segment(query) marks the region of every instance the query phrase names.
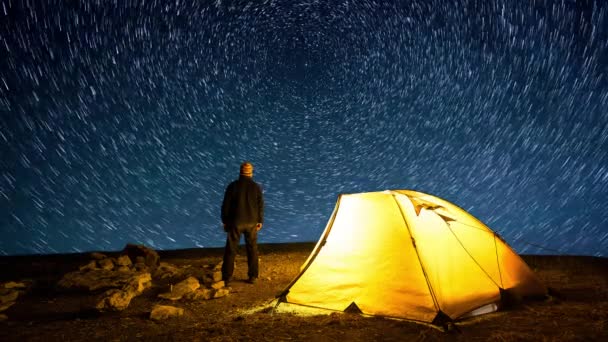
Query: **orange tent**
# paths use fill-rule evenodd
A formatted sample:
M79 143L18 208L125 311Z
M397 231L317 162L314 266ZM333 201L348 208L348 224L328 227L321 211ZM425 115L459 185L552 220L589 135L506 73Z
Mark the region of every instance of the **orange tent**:
M522 259L493 231L470 214L453 204L431 195L407 190L390 191L340 195L333 213L319 241L297 276L280 295L279 304L283 302L340 311L348 311L441 324L467 316L494 311L506 295L519 297L545 295L546 290Z

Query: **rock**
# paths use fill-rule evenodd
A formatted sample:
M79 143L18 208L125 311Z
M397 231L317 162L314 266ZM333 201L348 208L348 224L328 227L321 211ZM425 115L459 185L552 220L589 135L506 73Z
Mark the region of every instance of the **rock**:
M0 292L0 304L4 304L9 302L13 302L17 299L19 295L19 291L11 289L1 289Z
M137 256L135 260L136 261L134 262L139 264L140 263L145 265L145 258L142 256Z
M223 297L228 295L230 291L226 288L220 288L213 293L213 297L214 299Z
M4 321L8 319L8 316L4 314L0 314L0 321Z
M134 295L130 292L117 289L112 289L105 292L102 297L100 301L96 304L96 309L103 312L108 311L121 311L127 308Z
M90 254L91 258L95 260L99 260L107 258L107 256L101 253L97 252L94 252Z
M121 266L127 266L127 267L132 265L132 262L128 255L123 255L119 257L118 257L116 261L116 265Z
M16 303L15 301L11 301L11 302L0 303L0 312L2 312L14 305Z
M19 283L11 281L0 285L0 313L6 310L15 304L17 299L19 296L27 286L25 283Z
M122 289L128 291L133 292L137 295L141 294L144 290L151 287L152 283L151 273L142 273L135 275L124 285Z
M212 276L212 280L214 283L218 282L222 280L222 275L221 271L215 271Z
M97 304L96 309L103 312L108 311L121 311L127 308L133 298L139 295L147 288L151 286L151 275L148 273L135 276L126 284L120 289L112 289L105 292Z
M137 257L144 257L144 262L150 269L155 270L159 266L160 258L157 252L149 248L142 245L127 244L124 249L123 252L128 255L131 260L137 262Z
M163 279L168 278L178 277L183 275L183 271L176 266L165 262L160 262L160 263L154 274L154 277L157 278Z
M225 282L223 281L218 281L220 282L216 282L211 285L211 288L214 289L220 289L225 287Z
M152 278L149 272L138 272L134 271L126 272L117 272L99 269L86 272L75 271L65 274L61 280L57 284L59 288L66 290L79 290L92 291L105 290L115 288L120 288L129 283L135 278L144 277Z
M148 272L149 270L148 266L143 263L136 263L135 262L134 267L137 271L143 271Z
M120 266L115 270L118 272L129 272L132 270L129 267L125 266Z
M97 269L97 262L94 260L93 260L88 263L89 264L84 265L79 268L80 271L87 271Z
M97 263L99 267L100 268L104 270L111 270L114 268L114 264L112 260L110 258L106 258L104 259L98 260Z
M2 286L6 289L15 289L17 288L24 289L28 286L23 282L19 283L12 281L10 281L6 283Z
M169 318L182 316L184 313L184 309L171 306L160 305L156 305L152 310L150 314L150 319L159 321L160 320L164 320Z
M189 294L184 298L195 301L208 300L212 298L213 298L213 291L210 289L204 288L200 288L195 291Z
M174 291L179 289L180 288L185 288L189 289L193 291L199 288L200 284L198 280L194 277L188 277L188 278L174 286Z
M161 294L157 297L174 301L178 300L185 296L187 296L196 291L200 287L200 283L197 279L193 277L189 277L183 281L171 287L171 291L166 293Z

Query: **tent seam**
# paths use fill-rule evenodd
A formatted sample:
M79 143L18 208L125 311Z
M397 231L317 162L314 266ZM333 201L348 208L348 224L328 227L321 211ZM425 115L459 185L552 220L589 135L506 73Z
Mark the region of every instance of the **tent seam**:
M496 235L494 234L496 233L491 230L484 229L476 227L472 225L468 224L455 220L454 221L459 223L461 225L466 226L466 227L475 229L486 233ZM436 214L439 215L441 214ZM485 224L484 225L485 227Z
M408 224L400 204L397 200L395 194L392 194L394 201L398 208L403 220L403 222L410 236L411 242L419 262L422 272L424 276L432 299L434 304L437 311L441 311L440 307L432 286L425 269L419 254L417 248L415 241Z

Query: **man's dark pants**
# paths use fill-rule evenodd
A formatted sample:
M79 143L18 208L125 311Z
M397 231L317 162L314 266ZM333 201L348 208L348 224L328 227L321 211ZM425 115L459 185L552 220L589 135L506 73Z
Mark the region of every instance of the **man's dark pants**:
M235 258L241 234L245 236L248 265L248 278L258 278L258 260L257 237L257 231L255 225L235 226L226 225L227 234L227 238L222 267L222 276L223 280L230 281L233 275Z

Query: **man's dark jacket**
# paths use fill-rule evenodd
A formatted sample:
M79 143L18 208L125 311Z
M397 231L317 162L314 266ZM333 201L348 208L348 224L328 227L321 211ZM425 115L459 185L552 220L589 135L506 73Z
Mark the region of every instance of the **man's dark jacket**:
M254 225L257 223L263 223L264 213L264 202L261 187L250 177L240 175L238 180L234 181L228 185L224 197L221 210L221 214L222 222L227 225Z

